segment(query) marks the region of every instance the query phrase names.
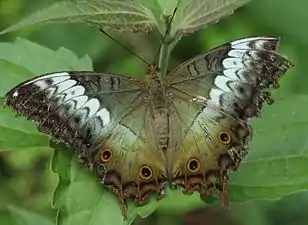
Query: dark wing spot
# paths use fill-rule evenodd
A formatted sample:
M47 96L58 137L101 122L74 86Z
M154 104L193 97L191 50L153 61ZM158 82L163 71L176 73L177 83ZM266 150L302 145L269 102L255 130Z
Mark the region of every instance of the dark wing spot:
M81 123L80 122L80 117L76 117L78 116L74 117L74 122L77 124Z
M167 146L162 146L163 153L164 152L166 152L167 148Z
M44 84L51 85L53 84L53 80L51 78L47 78L47 80L46 78L44 82L46 83Z
M91 129L89 126L86 131L86 138L92 139L90 138L92 138L92 134Z
M245 93L244 92L244 88L243 87L239 87L239 89L238 89L241 94Z

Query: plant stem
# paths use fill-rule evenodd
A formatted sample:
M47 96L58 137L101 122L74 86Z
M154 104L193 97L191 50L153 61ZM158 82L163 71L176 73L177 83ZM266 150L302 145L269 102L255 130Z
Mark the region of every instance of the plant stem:
M169 61L170 56L171 52L177 43L178 43L182 36L180 35L176 35L178 36L173 37L172 41L168 40L169 38L163 43L161 48L158 63L158 67L160 68L161 72L161 76L166 76L168 71Z
M165 42L163 43L161 48L159 57L158 66L160 68L161 76L165 76L167 72L168 68L170 53L170 44L169 42Z

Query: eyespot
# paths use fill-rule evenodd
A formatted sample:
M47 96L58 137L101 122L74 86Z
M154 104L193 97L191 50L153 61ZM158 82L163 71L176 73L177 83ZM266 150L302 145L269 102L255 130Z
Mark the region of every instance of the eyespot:
M231 141L231 137L229 133L227 132L220 132L218 137L221 143L227 145L228 143L229 145Z
M151 179L153 174L151 168L147 166L143 166L140 168L139 175L143 180L147 180Z
M110 161L112 157L112 155L113 155L111 150L110 149L106 149L102 151L100 155L100 158L103 163L106 163Z
M200 163L198 159L190 159L187 164L187 168L189 172L194 173L200 170Z

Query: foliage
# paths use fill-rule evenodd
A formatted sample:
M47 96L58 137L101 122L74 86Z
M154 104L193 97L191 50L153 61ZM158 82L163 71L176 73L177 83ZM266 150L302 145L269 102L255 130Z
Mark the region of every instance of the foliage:
M53 222L41 216L31 212L27 211L23 209L18 208L14 206L8 206L9 210L14 216L16 221L18 225L36 225L34 224L41 225L53 225Z
M196 30L205 27L210 23L218 20L222 17L230 14L235 9L247 2L249 0L229 0L203 1L199 0L181 1L176 0L166 1L153 0L151 1L139 0L135 2L131 0L129 1L117 0L113 1L107 0L67 0L58 2L47 8L39 11L22 20L22 21L9 27L1 32L0 34L11 32L30 25L34 25L40 23L81 23L81 22L107 30L130 31L136 32L141 31L147 32L153 29L154 25L164 35L164 28L159 19L162 16L168 16L172 15L174 8L179 7L179 12L174 20L174 33L180 32L187 33L191 33ZM148 10L144 5L151 6ZM153 13L150 9L153 8Z
M153 16L150 10L140 4L137 4L133 2L117 1L93 0L89 1L83 0L78 0L74 1L66 1L58 2L44 10L35 13L18 23L6 29L0 33L1 34L13 31L31 25L39 23L78 23L82 22L102 28L107 29L115 29L133 31L146 31L151 29L155 23Z
M281 89L274 93L277 100L275 104L264 108L261 119L253 120L254 136L252 141L249 155L242 163L239 171L230 175L230 188L229 192L231 202L242 202L247 200L264 198L273 199L308 188L307 172L308 166L308 153L306 137L308 120L306 115L307 95L290 94L294 89L292 85L296 84L294 71L283 80ZM174 211L185 212L192 208L203 204L198 195L184 196L178 191L167 191L167 197L159 202L154 200L144 207L138 207L133 204L129 205L129 220L123 222L117 200L112 194L102 189L96 182L95 177L77 165L75 156L57 147L52 158L52 170L59 175L59 182L54 194L53 203L54 207L59 209L57 224L129 224L138 215L145 217L157 209L166 212ZM157 25L159 32L164 34L165 26L160 15L171 15L177 1L157 1L136 0L134 4L128 6L127 1L123 1L73 0L75 1L59 2L36 13L3 31L3 34L30 25L49 22L83 22L106 29L113 28L130 31L135 30L146 31ZM62 47L57 50L53 50L23 39L19 38L12 43L0 42L0 72L1 70L0 97L15 84L31 77L48 72L64 70L93 70L92 60L86 55L82 57L76 55L71 51ZM170 36L177 36L178 40L185 34L193 32L212 23L222 17L228 15L235 9L247 1L236 0L215 1L183 0L179 9L179 17L175 17ZM33 123L22 118L15 118L10 109L0 109L0 151L6 151L12 154L33 149L48 149L48 137L38 132ZM17 219L17 224L35 224L51 224L52 222L30 212L12 206L8 209ZM200 34L199 39L213 40L212 47L225 41L229 41L231 34L222 33L214 28L210 28ZM235 28L232 32L237 36L241 36L245 33L252 33L234 17ZM129 13L115 24L109 25L115 19L109 15L115 12L120 14L121 10ZM106 4L111 4L110 11L106 10ZM276 30L282 30L284 25L279 25ZM294 51L289 50L291 56L295 55ZM284 45L283 50L291 49ZM226 25L232 27L232 21ZM131 16L137 11L138 16ZM184 49L176 50L185 53ZM94 13L99 12L99 17ZM289 34L289 30L284 33Z

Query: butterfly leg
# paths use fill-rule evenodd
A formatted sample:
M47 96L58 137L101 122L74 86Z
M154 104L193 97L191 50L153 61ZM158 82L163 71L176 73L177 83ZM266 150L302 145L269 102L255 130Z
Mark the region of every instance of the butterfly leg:
M127 201L126 203L127 198L123 193L122 188L117 187L110 185L105 185L105 183L101 183L107 188L113 192L117 197L120 203L120 207L123 219L123 220L127 220Z
M160 187L157 191L156 194L157 192L157 200L160 200L164 198L165 196L164 190L165 186L165 183L162 183Z
M117 196L120 203L120 207L123 219L123 220L127 220L127 204L126 199L123 195L121 191L118 189L113 188L113 191L116 195Z
M127 218L127 207L126 200L123 198L121 198L119 197L122 216L123 216L123 220L126 220Z
M227 209L229 209L229 205L228 188L228 179L227 175L221 174L219 178L218 185L217 183L217 188L219 192L219 199L222 206L223 207Z

